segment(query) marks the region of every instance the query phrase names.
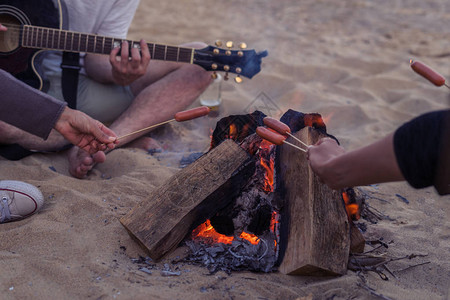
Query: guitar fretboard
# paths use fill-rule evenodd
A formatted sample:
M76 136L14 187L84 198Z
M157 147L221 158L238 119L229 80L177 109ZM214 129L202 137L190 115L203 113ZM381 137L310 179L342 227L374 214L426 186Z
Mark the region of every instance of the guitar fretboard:
M37 48L51 50L58 50L72 52L81 52L103 54L109 54L113 48L120 47L123 41L127 41L130 48L136 48L140 50L140 43L135 41L107 37L91 34L81 33L51 28L41 27L36 26L24 25L21 35L21 39L22 47ZM196 49L191 48L172 46L152 43L148 43L150 54L152 59L187 63L193 63L194 51Z

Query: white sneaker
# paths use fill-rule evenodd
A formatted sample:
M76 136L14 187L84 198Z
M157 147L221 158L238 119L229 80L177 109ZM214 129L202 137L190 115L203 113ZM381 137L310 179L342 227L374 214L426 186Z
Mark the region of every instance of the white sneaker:
M38 188L30 184L24 182L18 181L2 180L4 181L0 181L0 223L15 221L28 217L38 211L43 206L44 199L42 194Z

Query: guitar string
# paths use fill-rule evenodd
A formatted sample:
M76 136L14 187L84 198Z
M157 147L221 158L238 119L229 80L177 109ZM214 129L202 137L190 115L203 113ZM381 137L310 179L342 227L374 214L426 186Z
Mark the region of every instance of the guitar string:
M147 43L151 56L155 59L167 60L177 62L190 62L192 52L195 48L172 46L153 43ZM78 52L97 53L105 53L104 49L112 49L117 40L126 41L132 45L138 42L135 41L106 37L94 35L96 34L81 33L69 31L63 31L72 35L71 37L72 41L77 38L79 44L83 37L80 35L86 35L85 40L87 44L85 47L85 51L82 51L73 47L71 50L78 50ZM31 37L27 37L27 42L30 43L34 42L35 46L45 47L35 39L39 39L39 34L45 34L41 29L48 29L47 36L50 30L55 32L61 29L38 27L37 31L31 30ZM19 33L23 31L23 25L5 23L1 23L7 27L10 32L15 33ZM61 43L60 40L57 46L53 40L50 48L61 50L68 50L66 46L66 42ZM94 39L101 38L105 39L102 44L102 51L97 51L96 41L89 40L92 36ZM47 37L47 43L48 41L48 35Z
M85 33L81 33L69 31L63 31L68 33L73 34L72 39L75 38L75 35L87 35L88 37L105 38L105 45L112 46L116 40L126 41L130 43L138 43L136 41L125 39L116 38L99 36L94 34ZM154 43L146 43L151 46L155 45L155 51L164 51L168 52L177 53L178 49L190 51L195 48L173 46ZM22 26L14 24L2 23L4 25L9 29L6 31L11 31L18 32L22 31ZM59 31L59 29L47 28L51 30ZM157 47L163 47L167 50L161 49L157 49ZM32 34L39 34L39 32L32 32ZM87 40L88 43L92 41ZM46 27L42 29L47 29Z
M177 57L180 55L189 55L190 57L191 51L195 48L172 46L153 43L147 43L148 47L154 49L149 49L154 57L166 56ZM72 40L77 37L74 36L83 34L87 36L86 38L88 51L85 52L91 52L88 46L94 46L91 44L96 42L88 40L90 37L99 38L107 38L104 43L103 47L111 48L112 50L115 40L124 40L122 39L98 36L94 34L82 33L75 32L69 31L63 31L72 34ZM16 32L20 32L23 30L23 26L21 25L5 23L1 23L8 28L8 31L16 33ZM64 45L56 45L61 47L56 47L52 42L53 48L60 49L60 48L65 49ZM128 43L132 44L138 43L135 41L125 39ZM52 30L59 31L59 29L51 28L47 29ZM40 33L32 31L32 35ZM162 47L165 49L158 49L158 47ZM92 52L96 53L94 48ZM183 50L187 53L182 53ZM77 38L80 39L80 37Z
M184 55L181 53L183 50L187 52L185 55L189 55L193 48L184 47L170 46L163 45L151 43L147 43L152 49L155 44L155 50L150 49L154 56L160 56L164 55L167 56ZM68 33L74 34L71 39L74 39L76 34L83 34L87 35L86 40L88 44L87 47L92 46L94 42L89 40L88 37L104 38L100 36L84 33L70 32ZM22 31L22 26L20 25L4 23L10 32L18 32ZM104 47L109 48L113 48L114 40L121 40L123 39L112 38L108 38L105 40ZM137 41L127 40L126 41L131 44ZM32 34L39 34L39 32L32 32ZM60 30L56 29L48 28L51 30ZM158 47L162 47L165 49L158 49ZM60 43L60 48L64 48ZM80 39L80 37L77 38Z

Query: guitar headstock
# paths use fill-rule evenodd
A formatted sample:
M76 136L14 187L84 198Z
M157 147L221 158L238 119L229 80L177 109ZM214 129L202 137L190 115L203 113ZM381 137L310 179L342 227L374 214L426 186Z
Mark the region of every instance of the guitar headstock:
M219 48L221 45L221 41L216 42L217 47L213 46L209 46L202 49L196 49L194 52L194 63L202 67L208 71L221 71L226 72L225 78L227 79L229 73L233 73L239 75L236 78L236 82L242 81L241 76L251 78L261 71L261 59L269 54L266 50L258 53L254 50L245 50L246 46L244 43L240 45L240 50L231 50L232 46L232 42L227 42L226 45L228 49Z

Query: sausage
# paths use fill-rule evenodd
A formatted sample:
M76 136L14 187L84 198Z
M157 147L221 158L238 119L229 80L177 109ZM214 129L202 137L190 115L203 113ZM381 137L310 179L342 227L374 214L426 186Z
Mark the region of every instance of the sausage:
M276 132L274 132L264 127L259 126L258 128L257 126L256 132L260 137L276 145L282 145L286 137Z
M263 123L268 127L283 135L286 135L286 133L291 133L289 126L282 122L278 120L271 117L266 117L263 119Z
M436 86L440 86L444 85L446 80L443 76L436 72L426 65L418 61L411 61L411 68L417 73L431 82Z
M206 106L203 106L195 108L179 112L176 113L174 117L176 121L181 122L197 118L203 116L208 115L210 111L210 108Z

